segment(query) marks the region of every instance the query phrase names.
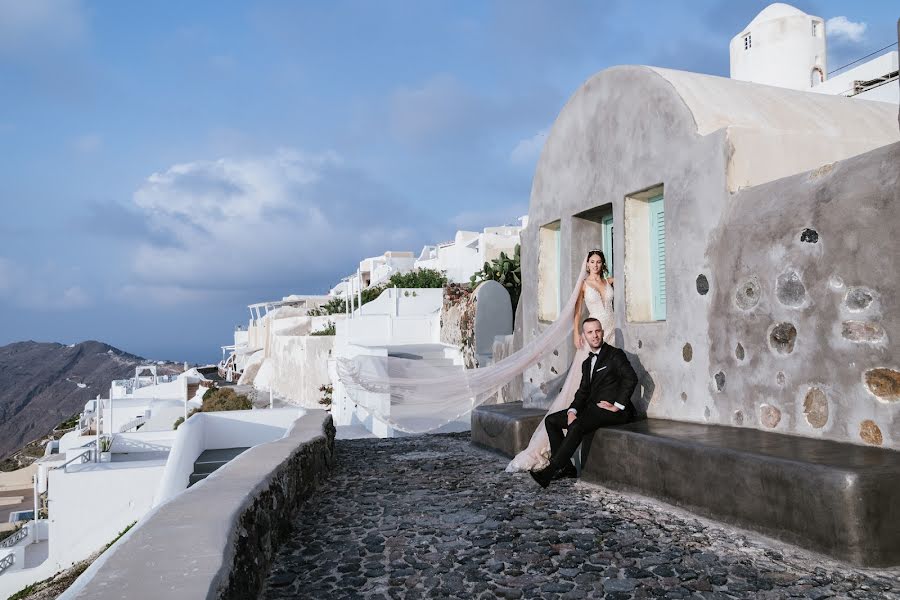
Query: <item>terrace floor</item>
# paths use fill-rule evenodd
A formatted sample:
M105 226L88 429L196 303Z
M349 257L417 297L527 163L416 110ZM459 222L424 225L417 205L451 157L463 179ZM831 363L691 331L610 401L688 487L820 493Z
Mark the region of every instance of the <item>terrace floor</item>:
M413 598L436 597L477 598L786 598L900 598L900 569L862 570L740 530L698 518L662 503L567 480L542 491L526 473L505 474L506 459L471 446L468 433L408 438L337 440L335 470L297 517L293 537L280 550L261 597L272 600L300 597L343 598Z

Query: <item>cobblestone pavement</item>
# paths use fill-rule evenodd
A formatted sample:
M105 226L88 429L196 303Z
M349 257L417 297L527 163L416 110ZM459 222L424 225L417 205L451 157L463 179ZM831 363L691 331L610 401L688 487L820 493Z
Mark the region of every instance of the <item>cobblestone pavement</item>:
M294 537L280 550L261 598L581 598L900 598L900 570L859 570L734 529L708 522L655 502L568 481L556 482L544 491L526 474L506 474L504 458L470 446L468 433L389 440L338 440L336 471L296 519Z

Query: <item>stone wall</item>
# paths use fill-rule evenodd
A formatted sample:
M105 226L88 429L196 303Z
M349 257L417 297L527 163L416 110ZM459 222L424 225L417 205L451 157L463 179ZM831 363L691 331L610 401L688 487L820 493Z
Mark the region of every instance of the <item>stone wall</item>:
M239 599L256 597L276 551L290 534L293 516L331 470L334 460L334 428L330 415L322 411L310 411L298 420L285 438L251 448L201 482L150 513L85 572L61 598L85 600L103 600L124 597L182 599L208 598Z
M710 326L707 337L685 336L681 363L690 370L690 349L699 345L708 347L710 360L704 383L696 372L675 392L706 396L710 421L900 449L900 352L896 349L900 333L900 281L895 264L900 252L900 177L900 144L896 144L804 174L745 190L735 197L732 209L710 242L708 267L697 270L693 303L698 311L708 313Z

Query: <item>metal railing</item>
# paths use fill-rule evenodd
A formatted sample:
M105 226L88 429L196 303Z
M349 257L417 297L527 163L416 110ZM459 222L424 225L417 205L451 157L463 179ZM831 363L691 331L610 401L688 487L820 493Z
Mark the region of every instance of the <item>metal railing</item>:
M27 524L20 529L16 531L11 535L1 541L0 542L0 548L9 548L15 545L20 541L28 537L29 530Z
M0 574L4 573L5 571L15 563L15 553L9 553L8 555L0 559Z
M136 428L139 426L144 424L148 419L144 416L139 416L129 421L122 425L119 429L119 433L124 433Z

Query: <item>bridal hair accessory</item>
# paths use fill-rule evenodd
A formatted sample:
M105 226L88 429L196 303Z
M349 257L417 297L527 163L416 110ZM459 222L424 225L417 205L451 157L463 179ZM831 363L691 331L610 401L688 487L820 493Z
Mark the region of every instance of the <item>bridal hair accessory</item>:
M397 430L410 433L423 433L436 430L455 421L497 394L501 388L568 340L572 333L572 317L586 274L582 271L566 304L560 309L559 316L542 334L506 358L485 367L465 370L448 376L442 366L433 366L426 361L387 355L386 349L358 347L359 354L351 358L337 358L334 365L340 386L362 412L357 414L360 420L377 419Z

